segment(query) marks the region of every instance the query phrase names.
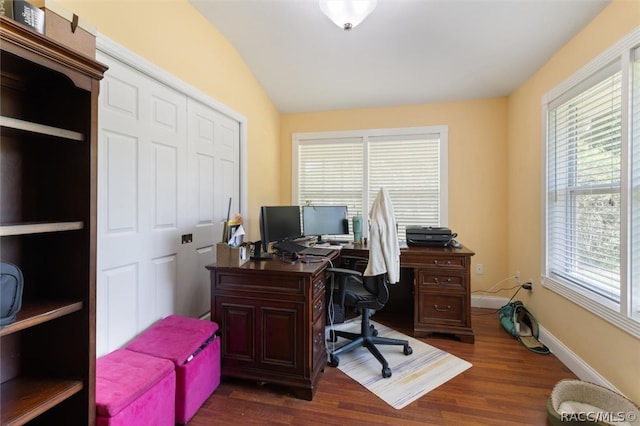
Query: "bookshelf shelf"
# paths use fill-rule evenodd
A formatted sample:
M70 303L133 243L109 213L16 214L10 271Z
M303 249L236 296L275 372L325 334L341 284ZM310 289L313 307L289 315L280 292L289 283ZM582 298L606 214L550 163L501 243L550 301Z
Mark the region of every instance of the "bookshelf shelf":
M37 234L55 232L59 232L76 230L80 230L84 228L84 223L81 221L74 221L72 222L46 222L28 223L6 224L0 225L0 237L7 236Z
M74 302L64 301L28 301L23 304L21 311L17 315L17 320L13 323L6 326L0 329L0 336L5 336L55 319L74 312L81 310L83 306L83 302L79 301Z
M20 377L1 384L2 421L1 425L23 425L36 417L82 390L83 386L82 382L77 380L39 379Z
M9 117L0 116L0 126L9 129L21 130L24 131L48 136L52 136L77 141L84 141L84 134L78 132L59 128Z

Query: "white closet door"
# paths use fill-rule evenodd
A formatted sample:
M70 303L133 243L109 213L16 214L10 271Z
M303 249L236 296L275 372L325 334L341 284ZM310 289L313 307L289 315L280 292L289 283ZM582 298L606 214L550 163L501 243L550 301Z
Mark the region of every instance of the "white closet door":
M176 235L181 227L181 220L186 200L186 96L171 89L116 61L110 61L109 70L102 82L99 109L99 129L98 272L98 349L109 351L119 347L157 319L174 312L177 286L180 242Z
M240 176L239 166L240 150L239 145L240 127L238 122L195 100L188 98L188 179L190 187L188 193L188 207L186 217L187 222L193 224L193 243L186 248L189 252L188 259L193 262L188 269L195 272L181 287L179 311L190 312L207 312L210 308L210 283L209 274L205 267L215 256L215 244L222 240L223 223L229 211L229 200L231 200L231 215L239 212Z
M203 104L193 100L183 91L172 88L152 76L99 51L98 60L110 66L101 85L99 108L98 203L97 354L101 355L120 347L157 320L173 313L196 317L208 312L210 301L210 283L205 266L215 260L215 245L220 239L230 196L232 200L232 212L238 211L240 191L239 123ZM193 237L183 242L183 235Z

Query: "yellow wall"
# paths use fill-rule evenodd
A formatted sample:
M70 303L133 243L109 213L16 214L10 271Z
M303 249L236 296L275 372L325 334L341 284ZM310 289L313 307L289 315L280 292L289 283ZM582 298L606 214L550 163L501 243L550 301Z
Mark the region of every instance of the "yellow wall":
M530 79L509 98L508 143L508 167L509 269L519 269L525 278L531 277L536 278L536 288L526 303L530 306L540 323L572 351L636 403L640 403L640 344L639 340L560 296L542 287L538 282L541 273L542 227L542 158L543 142L541 112L541 100L543 95L577 71L640 24L640 1L617 0L610 5Z
M95 27L100 33L243 115L247 118L248 126L248 229L249 239L257 239L259 235L257 215L260 205L276 203L279 199L279 137L280 115L234 47L185 0L158 1L154 0L119 1L56 0L59 4Z
M282 115L281 123L282 167L283 178L281 185L282 203L291 203L291 141L293 133L307 132L443 125L448 125L449 167L449 227L458 234L458 239L477 253L471 261L484 264L484 275L472 274L472 289L486 289L515 272L507 270L507 252L506 248L507 234L507 198L507 141L506 137L507 103L506 97L486 100L365 109Z

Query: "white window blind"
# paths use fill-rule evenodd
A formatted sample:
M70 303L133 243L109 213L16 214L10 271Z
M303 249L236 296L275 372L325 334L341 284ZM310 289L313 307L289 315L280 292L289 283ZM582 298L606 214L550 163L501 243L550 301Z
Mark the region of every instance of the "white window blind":
M640 320L640 48L636 48L633 53L632 71L631 128L632 146L631 179L631 262L632 268L630 293L628 298L630 307L631 315L635 319Z
M621 166L621 74L618 70L613 75L609 75L549 111L548 124L548 190L547 219L548 263L550 273L596 293L617 303L620 299L620 229L621 201L620 196Z
M447 155L447 129L443 126L425 128L383 129L346 132L334 132L293 135L293 204L347 204L350 218L359 212L366 218L371 205L381 187L386 187L392 200L400 238L404 237L406 225L447 226L447 196L446 191Z
M363 210L362 205L363 182L362 177L364 172L363 143L362 138L341 138L333 140L306 140L304 144L299 151L298 164L298 199L295 204L311 203L315 205L347 205L350 215Z
M369 137L369 192L368 205L371 206L380 188L385 186L393 203L399 235L404 237L406 225L439 226L443 221L440 215L441 183L440 176L440 135L435 133L430 135L416 135L409 137Z
M546 127L545 138L545 169L543 285L635 336L640 336L640 28L632 32L544 96L543 107Z

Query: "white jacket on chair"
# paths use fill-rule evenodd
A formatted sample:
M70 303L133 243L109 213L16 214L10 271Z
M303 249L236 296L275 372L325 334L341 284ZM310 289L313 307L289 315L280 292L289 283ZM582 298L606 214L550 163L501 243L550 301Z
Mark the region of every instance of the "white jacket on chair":
M386 273L390 284L398 283L400 276L400 251L398 239L396 223L392 203L387 190L383 187L379 191L372 205L370 212L369 259L364 275L369 276L378 275Z

